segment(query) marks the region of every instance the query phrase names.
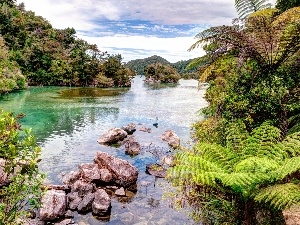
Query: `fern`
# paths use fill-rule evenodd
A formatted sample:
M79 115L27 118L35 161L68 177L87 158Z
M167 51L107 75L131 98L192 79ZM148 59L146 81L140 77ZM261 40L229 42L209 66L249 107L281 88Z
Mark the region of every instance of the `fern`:
M285 209L291 207L291 206L296 204L300 204L300 186L292 183L287 183L285 184L279 184L268 187L261 190L255 195L254 200L261 203L267 203L271 205L273 207L277 209Z

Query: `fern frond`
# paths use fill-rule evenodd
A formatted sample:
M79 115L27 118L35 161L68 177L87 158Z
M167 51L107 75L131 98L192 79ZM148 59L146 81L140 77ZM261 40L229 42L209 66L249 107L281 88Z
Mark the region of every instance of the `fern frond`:
M198 185L204 185L208 186L213 187L216 185L216 180L219 176L219 173L213 172L209 172L198 170L193 176L193 181Z
M296 132L298 133L294 133L288 136L282 141L280 146L284 149L283 150L291 156L299 156L300 154L300 132Z
M251 136L257 140L260 144L264 144L266 142L278 143L278 140L279 142L281 135L281 130L273 126L272 125L269 121L266 121L252 131Z
M278 167L273 173L272 171L272 177L275 179L273 180L278 180L278 181L282 180L287 176L292 174L300 170L300 157L294 157L289 159L288 159L282 162L282 166Z
M268 173L278 168L279 167L279 163L278 163L274 160L272 160L267 157L259 158L261 157L249 157L245 159L236 164L235 168L235 172L254 173Z
M269 2L268 4L268 0L235 0L235 6L240 18L244 18L248 17L248 15L257 11L268 8L271 8L272 6Z
M293 205L296 204L300 204L300 186L292 183L287 183L285 184L280 184L271 186L263 189L258 192L254 198L255 201L262 203L270 204L273 207L280 210L288 208Z

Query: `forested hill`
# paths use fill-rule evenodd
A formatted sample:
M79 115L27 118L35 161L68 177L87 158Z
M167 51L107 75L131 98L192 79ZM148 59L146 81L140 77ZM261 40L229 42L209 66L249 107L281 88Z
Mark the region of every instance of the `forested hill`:
M144 67L145 69L148 65L156 63L160 63L164 65L170 65L177 69L177 71L181 74L191 72L195 72L196 70L197 69L185 71L185 69L187 66L193 59L186 60L182 60L175 63L171 63L167 60L160 56L154 55L152 56L147 58L141 59L132 60L127 63L126 66L133 70L134 70L138 73L136 74L144 74Z

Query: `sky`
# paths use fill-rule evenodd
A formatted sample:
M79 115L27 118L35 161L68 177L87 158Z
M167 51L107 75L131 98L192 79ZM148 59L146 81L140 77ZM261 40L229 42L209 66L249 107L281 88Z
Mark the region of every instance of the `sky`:
M63 29L69 27L75 28L77 37L85 40L92 44L97 44L101 51L106 51L111 54L121 54L124 62L135 59L141 59L154 55L158 55L166 59L172 63L197 57L205 54L201 48L189 52L188 49L196 40L195 35L212 26L225 25L230 25L233 18L237 17L236 11L234 7L234 0L37 0L17 0L17 3L24 2L26 10L34 11L36 15L44 17L52 24L54 28ZM274 4L274 0L269 1Z

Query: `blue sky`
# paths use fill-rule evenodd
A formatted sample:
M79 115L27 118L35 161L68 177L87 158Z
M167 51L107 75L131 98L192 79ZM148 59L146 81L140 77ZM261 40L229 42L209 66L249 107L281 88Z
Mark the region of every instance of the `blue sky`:
M231 24L232 19L237 16L234 6L234 0L123 0L21 0L17 0L18 3L24 2L26 9L34 11L36 14L45 18L56 28L61 28L74 27L77 32L77 37L84 39L93 44L97 44L100 50L107 51L112 54L121 53L125 62L134 59L143 58L155 55L159 55L172 62L194 58L204 54L201 48L188 53L187 49L195 42L194 35L211 26ZM271 4L276 0L271 0Z

